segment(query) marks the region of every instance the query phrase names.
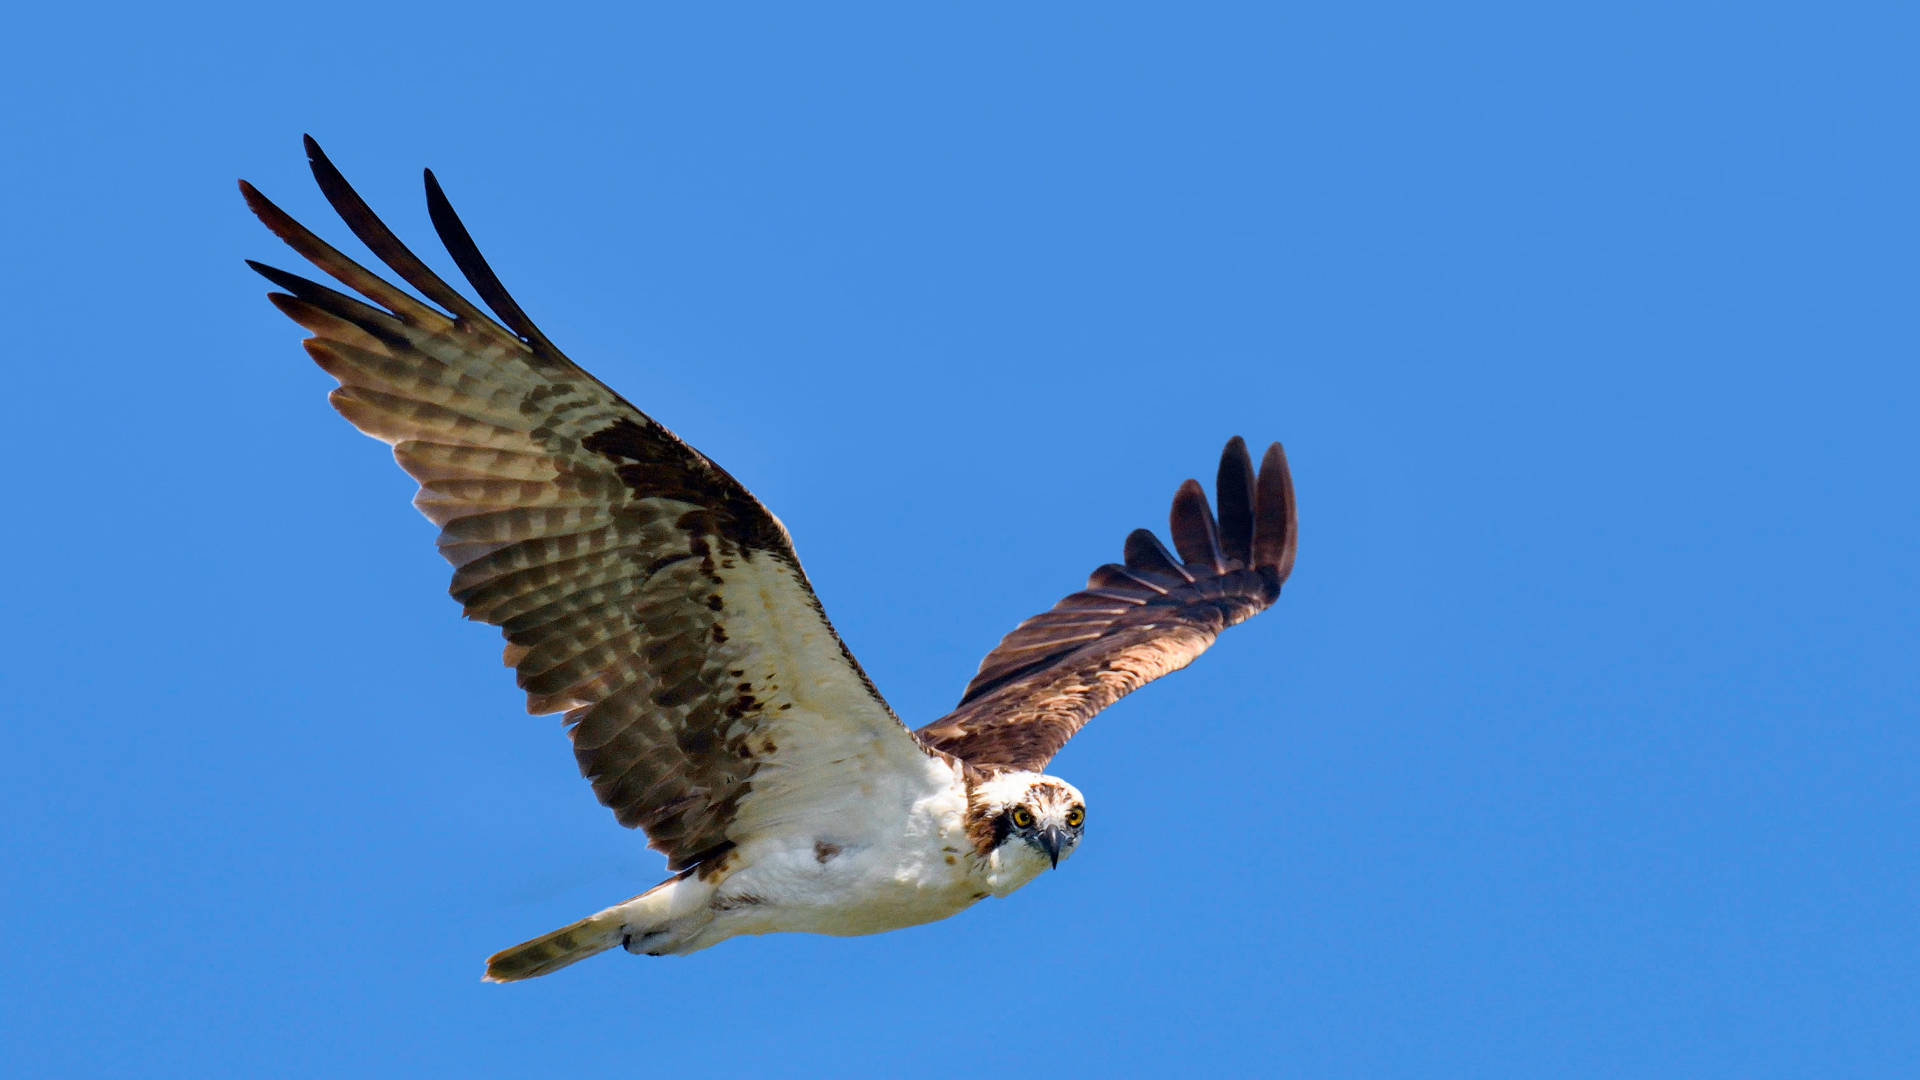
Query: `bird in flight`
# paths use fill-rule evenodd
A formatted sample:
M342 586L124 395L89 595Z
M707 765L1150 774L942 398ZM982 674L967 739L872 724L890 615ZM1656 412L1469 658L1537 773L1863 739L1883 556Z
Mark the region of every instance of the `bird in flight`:
M1079 790L1042 770L1091 716L1141 685L1192 662L1220 632L1273 604L1294 563L1297 533L1291 480L1280 444L1268 447L1257 471L1241 438L1228 441L1217 468L1217 512L1194 479L1178 487L1170 513L1172 552L1145 528L1126 537L1122 563L1099 566L1083 588L1021 623L987 654L953 711L914 731L903 725L832 628L781 523L731 475L566 357L524 313L486 263L430 170L424 174L428 213L443 245L492 316L437 276L377 217L309 136L305 146L317 185L350 229L417 297L331 247L242 180L251 210L298 254L357 296L261 263L248 263L278 288L268 299L308 333L305 350L338 383L329 400L361 432L391 444L397 463L421 485L413 504L439 528L438 550L455 567L450 592L468 617L498 626L531 714L563 712L577 761L599 800L666 855L672 877L636 897L490 957L485 978L505 982L540 976L616 946L647 955L690 954L735 936L785 931L846 935L877 933L946 918L989 896L1005 897L1073 853L1088 815Z

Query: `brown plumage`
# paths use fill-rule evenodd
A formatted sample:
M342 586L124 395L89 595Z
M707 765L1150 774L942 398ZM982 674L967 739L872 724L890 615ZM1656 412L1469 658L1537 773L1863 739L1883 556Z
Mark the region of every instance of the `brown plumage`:
M1147 682L1185 666L1212 644L1219 632L1269 607L1277 598L1294 562L1297 533L1291 478L1279 443L1269 446L1256 479L1244 441L1235 436L1223 451L1216 486L1221 507L1218 522L1198 482L1188 479L1176 492L1169 519L1177 557L1147 529L1133 531L1123 547L1124 565L1106 564L1093 571L1085 590L1068 595L1048 611L1025 620L985 657L955 711L915 732L923 743L976 766L1040 770L1094 714Z
M627 939L650 951L705 948L702 924L674 904L725 883L750 859L750 843L790 839L829 875L857 861L857 845L897 841L876 789L922 806L948 781L963 787L974 859L998 852L1008 833L979 783L1026 783L1013 769L1039 770L1098 709L1198 656L1221 630L1273 604L1293 564L1296 535L1291 483L1279 444L1269 447L1257 474L1242 440L1228 442L1218 471L1218 516L1194 480L1175 493L1170 522L1174 553L1144 529L1126 538L1123 564L1099 567L1083 590L1020 625L986 656L956 710L913 734L899 722L825 619L783 527L736 479L566 358L526 315L487 265L430 172L425 175L430 219L455 263L494 314L489 315L436 275L388 229L309 138L311 170L330 204L360 240L424 301L340 253L243 182L247 204L289 246L356 296L269 266L250 264L279 288L271 302L310 333L308 354L340 384L329 400L359 430L392 444L397 462L421 484L414 504L440 529L439 550L455 566L450 591L469 617L498 626L531 713L564 712L580 770L623 825L642 827L680 877L626 904L496 956L493 978L537 975ZM880 926L898 913L900 899L891 895L849 915L849 926ZM758 893L713 894L726 913L764 903ZM933 866L965 862L953 848Z
M531 713L564 711L581 770L623 824L642 827L675 870L700 863L729 846L728 827L764 756L781 742L781 716L802 684L843 682L857 700L847 724L903 731L820 613L783 528L733 477L564 357L505 293L428 172L427 193L433 222L455 261L500 317L497 323L433 273L377 218L310 138L309 162L322 191L349 227L390 269L445 311L422 303L330 247L243 181L242 192L255 213L296 252L379 307L281 270L251 264L285 292L270 294L275 306L315 335L304 343L315 362L341 382L330 401L363 432L393 444L397 461L422 485L414 504L440 528L439 550L456 567L450 591L468 616L500 627ZM739 620L765 620L766 612L731 610L769 587L789 591L792 605L817 615L822 633L779 655L758 646Z

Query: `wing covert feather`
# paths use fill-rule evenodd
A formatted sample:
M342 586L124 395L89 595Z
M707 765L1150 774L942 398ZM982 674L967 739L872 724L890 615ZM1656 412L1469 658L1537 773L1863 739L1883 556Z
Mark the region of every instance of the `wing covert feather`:
M1147 529L1136 530L1125 539L1124 565L1108 564L1094 570L1086 589L1063 598L1053 609L1025 620L986 656L954 711L915 732L924 745L957 756L973 766L1040 770L1094 714L1147 682L1187 665L1212 644L1219 632L1269 607L1278 597L1293 564L1297 527L1286 457L1278 442L1268 447L1256 478L1244 440L1234 437L1223 450L1218 481L1220 512L1217 520L1198 482L1188 479L1177 491L1170 515L1177 556Z

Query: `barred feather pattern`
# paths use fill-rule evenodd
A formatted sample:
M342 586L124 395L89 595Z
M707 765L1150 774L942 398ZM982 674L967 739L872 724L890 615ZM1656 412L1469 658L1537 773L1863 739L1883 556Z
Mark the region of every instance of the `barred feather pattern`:
M387 228L309 138L309 163L325 196L358 238L425 301L339 253L243 181L248 205L289 246L356 296L270 266L252 265L279 288L269 299L309 333L308 355L340 384L329 400L359 430L391 444L397 461L420 485L414 505L440 529L439 550L455 568L450 592L470 617L502 628L505 654L534 714L564 711L580 769L623 825L642 827L676 870L711 863L734 843L733 824L746 805L758 821L780 817L782 798L798 798L808 785L852 785L863 767L924 765L929 752L913 741L832 630L778 521L729 474L563 356L506 293L428 172L427 198L435 228L462 272L499 318L490 317L429 269ZM777 757L780 776L755 788L762 768Z

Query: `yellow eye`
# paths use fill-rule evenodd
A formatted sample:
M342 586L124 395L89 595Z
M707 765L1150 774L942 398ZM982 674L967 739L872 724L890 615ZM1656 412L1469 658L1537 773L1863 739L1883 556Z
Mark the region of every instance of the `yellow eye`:
M1014 825L1021 828L1030 827L1034 821L1032 814L1024 807L1017 807L1012 811L1011 818Z
M1081 826L1084 820L1085 816L1083 809L1079 807L1075 807L1070 809L1065 818L1066 824L1070 827L1077 828Z

